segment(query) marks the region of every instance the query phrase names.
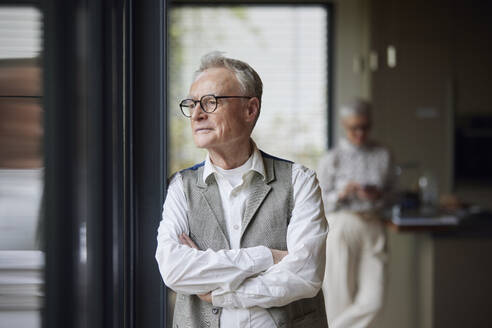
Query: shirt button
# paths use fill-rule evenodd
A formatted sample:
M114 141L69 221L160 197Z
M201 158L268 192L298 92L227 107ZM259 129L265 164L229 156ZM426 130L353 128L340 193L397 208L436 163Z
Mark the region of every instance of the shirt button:
M232 227L236 230L240 229L238 228L240 227L236 224Z
M212 311L213 314L217 314L219 311L219 309L217 308L213 308Z

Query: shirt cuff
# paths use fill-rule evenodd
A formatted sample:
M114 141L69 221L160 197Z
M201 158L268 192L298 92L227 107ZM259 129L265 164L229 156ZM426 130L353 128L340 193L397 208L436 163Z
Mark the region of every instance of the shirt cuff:
M255 247L247 248L248 255L250 256L253 261L253 272L258 273L264 271L270 267L274 265L273 257L270 249L264 246L257 246Z
M211 295L212 299L212 305L218 307L226 308L230 308L234 307L234 302L232 293L226 293L220 294L216 292L218 291L213 291Z

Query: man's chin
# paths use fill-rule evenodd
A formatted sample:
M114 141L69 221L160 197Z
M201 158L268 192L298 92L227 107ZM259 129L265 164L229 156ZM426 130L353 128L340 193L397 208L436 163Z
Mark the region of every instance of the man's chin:
M205 149L209 148L212 144L212 141L207 138L202 138L198 137L200 138L194 138L194 142L196 147L198 148Z

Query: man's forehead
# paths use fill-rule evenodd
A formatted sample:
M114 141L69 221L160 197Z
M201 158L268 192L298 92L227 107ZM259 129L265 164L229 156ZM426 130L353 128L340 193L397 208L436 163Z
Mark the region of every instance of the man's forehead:
M190 87L189 96L200 96L206 94L217 94L223 92L234 92L238 87L239 89L239 84L235 76L232 72L225 68L211 68L199 73Z

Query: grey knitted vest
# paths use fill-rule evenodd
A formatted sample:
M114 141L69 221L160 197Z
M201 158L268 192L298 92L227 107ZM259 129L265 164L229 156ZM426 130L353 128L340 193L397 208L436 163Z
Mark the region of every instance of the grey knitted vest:
M261 175L256 172L251 181L252 192L247 201L243 218L240 244L242 248L264 245L269 248L287 250L286 234L293 207L292 178L292 163L262 153L266 175L264 181ZM230 249L229 240L218 187L214 175L210 175L203 183L203 162L191 168L181 171L185 194L189 207L188 218L191 237L200 249L204 250L209 248L215 251L223 249ZM321 290L316 297L309 299L302 299L282 307L269 308L268 311L279 328L293 328L297 327L322 328L327 327L325 308ZM173 322L173 328L218 328L221 309L201 300L195 295L185 295L177 293Z

